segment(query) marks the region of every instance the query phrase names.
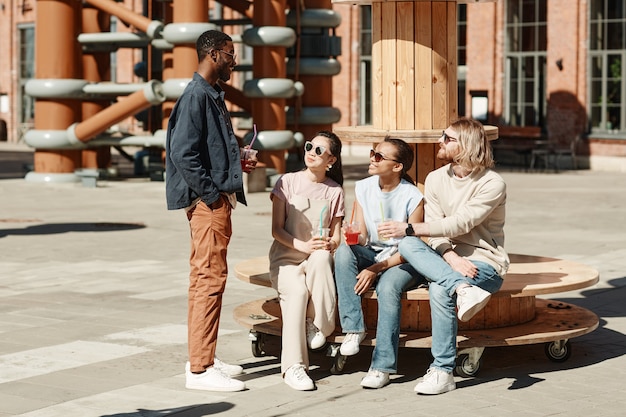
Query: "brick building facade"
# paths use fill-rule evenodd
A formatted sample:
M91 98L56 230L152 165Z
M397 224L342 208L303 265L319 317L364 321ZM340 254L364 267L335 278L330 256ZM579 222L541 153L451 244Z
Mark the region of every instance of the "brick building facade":
M624 4L615 6L618 10L610 10L607 2L602 0L536 0L500 0L463 5L467 37L460 40L465 50L466 62L459 62L460 98L459 110L469 116L476 110L473 106L475 94L485 97L488 104L486 123L501 127L503 141L512 127L523 136L525 131L534 132L539 129L543 138L555 144L567 144L573 136L579 135L583 138L577 149L582 166L626 172L626 130L619 115L625 112L623 104L597 105L603 96L595 93L593 80L608 85L621 84L619 76L605 75L599 78L594 74L592 62L599 61L603 51L590 51L590 45L599 43L597 33L593 31L592 16L615 19L624 27ZM24 77L35 73L27 68L29 50L24 36L33 36L37 1L32 0L4 0L0 7L0 95L0 140L17 142L32 122L24 108L30 99L23 94ZM342 21L335 34L341 38L341 72L333 78L333 106L340 109L342 116L336 127L362 124L365 101L361 73L362 6L338 4L332 8L341 14ZM143 58L136 50L121 49L117 52L115 80L121 83L138 82L132 67ZM525 36L526 24L535 28L534 46L529 51L523 50L528 39L520 41L521 50L513 48L518 27L521 38ZM534 59L535 71L528 76L528 67L520 69L520 77L530 77L521 81L514 75L516 58L525 63ZM137 0L124 0L124 6L140 12L145 2ZM137 129L137 122L129 118L126 128ZM610 61L614 55L610 45L606 50ZM625 54L626 46L622 45L615 53ZM528 10L536 16L526 21ZM521 90L527 83L529 92ZM119 30L129 30L120 25ZM524 24L519 25L520 16Z

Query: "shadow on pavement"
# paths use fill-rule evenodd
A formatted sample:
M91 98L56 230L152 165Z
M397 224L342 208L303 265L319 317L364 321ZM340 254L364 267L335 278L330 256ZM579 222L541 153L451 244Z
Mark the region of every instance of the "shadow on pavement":
M145 228L145 224L133 223L110 223L102 222L100 223L56 223L36 225L17 229L0 229L0 238L10 235L40 235L59 234L71 232L103 232L114 231L133 230Z
M193 405L159 410L138 409L132 412L102 415L101 417L130 417L153 416L169 416L174 415L178 417L199 417L227 412L233 409L234 404L225 402L216 402L218 403Z

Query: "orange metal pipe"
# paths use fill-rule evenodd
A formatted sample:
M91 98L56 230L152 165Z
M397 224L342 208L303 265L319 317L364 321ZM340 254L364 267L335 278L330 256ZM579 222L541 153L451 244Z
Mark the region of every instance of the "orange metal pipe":
M176 45L170 54L163 55L164 63L163 67L168 69L167 73L170 78L191 78L198 67L198 54L196 50L195 42L188 45ZM208 0L197 0L193 1L185 0L174 0L172 4L172 23L198 23L207 22L209 18L209 4ZM172 102L166 102L163 108L163 121L162 125L163 129L167 129L167 124L174 105Z
M162 54L162 80L164 81L170 79L175 78L173 61L174 55L172 50L165 50ZM161 129L167 129L169 118L175 102L170 100L163 103L161 110L162 110ZM165 24L173 22L173 12L172 3L167 3L162 3L163 13L163 20Z
M110 79L110 54L105 52L97 52L99 53L84 54L82 58L83 66L83 78L88 81L93 82L100 82ZM109 31L109 15L93 7L83 7L82 16L82 33L97 33ZM82 151L82 167L94 169L99 168L107 168L111 162L111 154L110 147L107 146L90 149L86 149ZM110 103L104 99L99 101L84 101L82 104L82 118L86 119L91 117L103 110Z
M254 78L286 78L285 56L285 47L256 47L253 52L253 72ZM284 109L286 103L286 99L268 99L252 99L252 114L255 122L260 130L286 130L286 117ZM253 26L286 26L286 21L285 9L286 7L286 0L255 0L256 5L253 20ZM286 172L285 151L264 151L259 154L259 160L274 168L280 173Z
M98 134L103 132L112 125L121 121L130 116L151 106L152 105L145 95L144 91L140 90L126 97L86 120L76 125L74 132L76 137L81 141L85 142L93 138Z
M225 6L238 12L248 18L252 18L254 14L254 5L252 1L240 0L223 0L219 2Z
M111 0L86 0L87 3L91 4L101 10L117 17L124 22L135 27L135 28L144 32L147 32L149 26L152 21L146 17L140 15L123 6L119 5Z
M40 0L37 5L35 40L36 44L35 53L35 60L40 64L35 67L35 77L39 79L74 79L80 77L80 66L76 64L80 55L80 48L77 41L79 27L78 23L81 11L81 3L77 1L65 0L66 1ZM56 130L65 129L80 118L80 104L74 100L51 100L37 99L35 103L35 113L34 128L40 130ZM45 151L37 149L34 155L34 171L50 173L70 173L80 166L81 160L80 150L55 150Z

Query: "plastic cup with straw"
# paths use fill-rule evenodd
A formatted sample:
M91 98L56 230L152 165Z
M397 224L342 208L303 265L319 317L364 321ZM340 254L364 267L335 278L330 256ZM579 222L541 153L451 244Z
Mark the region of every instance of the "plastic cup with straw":
M253 166L257 163L249 161L255 157L259 151L252 149L252 145L256 139L257 135L256 128L256 124L254 124L254 134L252 139L249 145L245 148L241 149L241 163L243 172L248 172L251 168L250 163Z
M327 208L326 204L322 209L320 213L319 228L319 235L321 239L323 236L323 215Z
M253 137L249 145L248 145L250 150L251 148L252 150L252 146L255 141L257 137L257 128L256 124L253 124Z
M380 209L381 219L379 223L380 224L384 222L385 222L385 218L384 211L383 203L381 200L379 203ZM385 241L389 239L385 237L382 237L379 233L378 238L381 241Z
M345 229L345 239L347 245L353 245L358 244L360 232L359 229L359 224L354 222L355 213L356 209L356 199L353 204L352 214L351 215L350 220Z

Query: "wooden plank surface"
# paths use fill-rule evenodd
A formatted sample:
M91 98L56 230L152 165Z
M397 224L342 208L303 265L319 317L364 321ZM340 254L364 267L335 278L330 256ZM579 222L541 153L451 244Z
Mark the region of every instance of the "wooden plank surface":
M588 287L598 282L599 278L598 271L586 265L572 261L554 258L515 254L510 254L511 264L501 289L494 297L506 296L513 297L522 297L564 292ZM269 280L269 261L267 257L259 257L247 260L235 265L235 274L239 279L256 285L271 286ZM428 299L428 293L426 289L416 289L406 293L406 299ZM366 294L367 297L375 298L375 293L371 291Z
M382 4L382 90L381 127L387 129L398 129L396 116L397 112L397 59L396 49L397 45L396 34L396 3L390 2Z
M415 70L414 47L415 40L414 15L414 2L399 2L396 7L396 33L397 41L396 45L397 51L397 65L396 106L397 110L395 116L397 129L415 129Z
M577 306L550 300L536 299L536 314L534 319L526 323L520 325L484 330L459 330L457 344L459 348L507 346L533 344L571 339L591 332L597 328L599 321L597 316L593 312ZM234 311L234 317L237 322L247 328L263 333L277 336L281 335L282 322L279 317L280 311L277 299L260 299L236 307ZM402 332L400 336L400 346L415 348L431 348L432 339L429 332ZM328 342L341 343L344 337L338 328L335 333L327 338ZM369 332L367 338L360 344L371 346L375 345L375 332Z
M416 76L415 81L416 85L415 90L416 98L415 129L432 129L432 81L433 77L432 70L432 23L430 18L431 14L431 3L427 2L415 3L415 35L416 41L415 46L415 60Z
M373 127L373 125L362 125L358 126L338 126L333 128L333 132L337 134L343 142L363 143L368 144L374 142L382 142L386 136L402 139L408 143L413 144L437 144L442 134L442 128L432 129L417 129L413 130L407 129L400 130L394 129L388 129ZM484 127L488 140L492 141L498 139L498 127L494 126L486 125Z

